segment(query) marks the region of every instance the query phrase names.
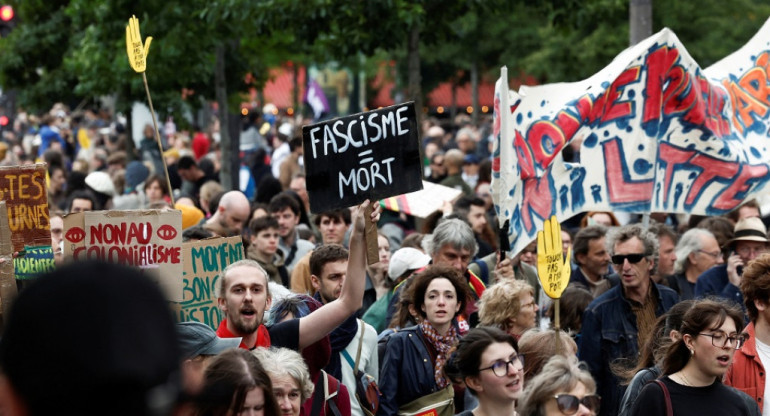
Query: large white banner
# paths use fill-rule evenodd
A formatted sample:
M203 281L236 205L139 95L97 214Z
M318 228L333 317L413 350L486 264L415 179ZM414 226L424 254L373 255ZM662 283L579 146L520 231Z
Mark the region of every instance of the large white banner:
M510 220L509 235L512 249L517 252L534 239L544 220L555 214L561 222L578 213L593 210L632 212L679 212L712 215L728 212L763 189L770 178L768 174L770 158L768 130L770 103L770 23L769 19L757 34L742 48L705 70L699 67L672 31L665 29L618 55L610 65L585 81L520 88L519 93L509 90L505 67L496 86L494 132L496 139L494 154L492 191L501 223ZM565 163L561 153L566 145L579 149L579 163Z

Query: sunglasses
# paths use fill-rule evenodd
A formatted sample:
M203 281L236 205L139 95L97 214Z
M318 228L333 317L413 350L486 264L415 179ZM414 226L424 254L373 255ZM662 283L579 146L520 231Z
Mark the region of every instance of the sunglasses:
M613 264L618 265L623 265L626 259L630 264L634 264L638 263L647 256L644 254L626 254L624 255L615 255L611 256L611 260Z
M600 396L594 394L585 396L581 399L571 394L559 394L553 397L556 399L558 410L565 415L574 415L578 410L581 403L583 405L595 414L598 413L601 400Z

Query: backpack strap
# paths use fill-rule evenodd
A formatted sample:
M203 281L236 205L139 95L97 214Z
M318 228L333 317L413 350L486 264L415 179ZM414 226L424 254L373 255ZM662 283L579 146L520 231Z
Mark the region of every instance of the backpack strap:
M663 392L666 405L666 415L669 416L673 416L673 412L671 400L669 391L664 383L660 380L654 380L654 382L658 384L662 390Z

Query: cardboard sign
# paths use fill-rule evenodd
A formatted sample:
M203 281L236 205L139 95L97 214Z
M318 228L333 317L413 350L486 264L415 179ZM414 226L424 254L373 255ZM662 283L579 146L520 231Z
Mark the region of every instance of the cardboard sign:
M137 267L148 272L151 277L158 282L170 301L182 302L182 284L180 277L183 271L182 254L181 211L138 210L136 211L98 211L70 214L64 217L64 249L63 254L64 258L76 261L89 260L99 260Z
M0 200L5 201L10 230L12 234L13 250L16 252L24 250L25 246L50 246L51 242L46 180L46 164L41 164L31 165L0 167Z
M25 248L23 252L20 252L18 256L13 259L16 279L21 280L28 280L38 276L38 275L55 270L54 255L53 250L51 246L31 246Z
M745 46L707 69L702 70L672 31L665 29L621 53L606 68L584 81L522 88L517 92L508 90L508 76L502 76L496 87L494 133L496 138L492 174L492 194L501 223L510 219L509 238L516 253L533 240L545 220L555 214L561 222L584 211L687 213L712 216L726 213L770 188L770 147L767 143L770 130L770 78L769 20ZM565 160L562 151L567 145L579 150L579 160Z
M244 258L244 251L241 236L224 238L216 238L187 243L183 244L184 271L182 276L183 288L183 302L173 304L180 322L192 321L204 323L215 330L224 317L218 306L217 299L219 279L221 272L229 265Z
M435 212L442 209L444 201L455 202L462 194L461 190L456 189L426 181L423 181L423 189L418 191L386 198L380 201L380 205L386 209L397 212L401 212L421 218L426 218Z
M12 301L17 296L17 287L15 279L12 258L13 252L12 235L9 224L6 202L0 200L0 261L0 292L0 302L2 306L3 318L7 317Z
M313 213L354 206L368 199L373 201L422 189L421 162L419 148L418 126L413 101L372 111L357 114L303 127L303 141L307 188Z

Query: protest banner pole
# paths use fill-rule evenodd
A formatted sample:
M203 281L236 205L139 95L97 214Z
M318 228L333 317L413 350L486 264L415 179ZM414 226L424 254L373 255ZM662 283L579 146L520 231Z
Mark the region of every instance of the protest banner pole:
M163 164L165 172L165 176L170 197L172 206L175 204L174 198L171 186L169 173L165 157L163 157L163 149L156 118L147 81L146 72L142 72L143 81L146 92L149 105L155 132L155 136L156 140Z
M152 102L146 75L146 67L147 57L152 39L152 37L146 37L146 44L142 42L138 19L132 15L126 28L126 40L127 54L131 68L136 72L142 74L143 82L147 96L154 128L155 132L155 136L164 168L167 185L172 206L175 203L170 181L167 164L163 155L163 148L159 134L159 130Z
M378 234L377 225L376 223L372 222L371 215L377 201L372 201L367 207L364 214L365 220L365 234L367 259L367 263L370 265L379 262Z
M547 296L554 300L554 314L555 346L557 354L561 353L562 345L560 338L559 301L569 282L571 272L570 261L570 251L567 252L566 259L563 255L562 248L561 227L555 215L544 222L544 229L537 232L537 265L538 277Z

